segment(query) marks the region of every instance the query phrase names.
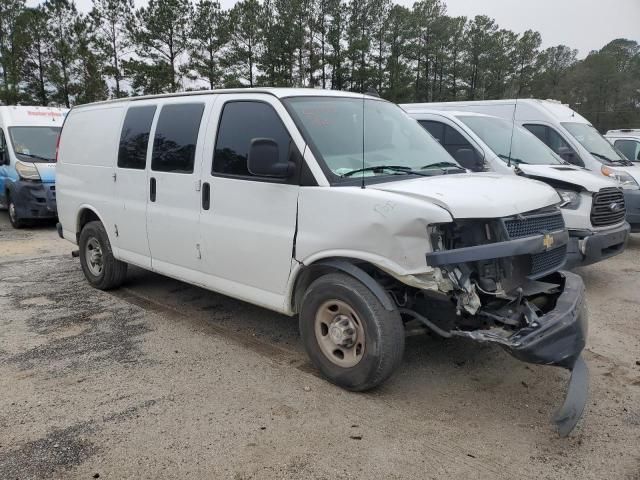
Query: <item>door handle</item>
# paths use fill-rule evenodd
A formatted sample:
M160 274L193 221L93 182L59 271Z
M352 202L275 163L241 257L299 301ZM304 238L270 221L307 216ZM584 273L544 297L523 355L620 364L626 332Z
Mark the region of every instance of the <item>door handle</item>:
M209 210L210 206L210 185L207 181L202 186L202 209L205 210Z
M156 179L153 177L151 177L150 180L150 200L151 202L155 202L156 200Z

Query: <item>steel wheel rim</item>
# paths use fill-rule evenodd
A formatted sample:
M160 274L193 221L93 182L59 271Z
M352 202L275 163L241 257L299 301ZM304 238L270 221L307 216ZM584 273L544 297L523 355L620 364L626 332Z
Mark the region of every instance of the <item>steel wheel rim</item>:
M100 276L103 270L103 265L102 250L99 241L94 237L88 238L85 248L85 255L87 266L92 274L95 276Z
M314 326L315 335L319 346L324 356L334 364L344 368L352 368L362 360L365 352L365 334L363 323L353 308L344 301L332 299L323 303L316 312Z

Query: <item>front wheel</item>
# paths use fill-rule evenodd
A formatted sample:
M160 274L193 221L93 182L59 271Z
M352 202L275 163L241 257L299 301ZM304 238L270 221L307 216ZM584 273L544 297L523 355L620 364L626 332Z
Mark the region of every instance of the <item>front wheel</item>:
M83 272L89 283L94 287L103 290L107 290L119 287L123 282L126 276L127 264L114 258L111 248L107 233L100 221L93 221L86 224L82 229L79 240L79 246L80 260Z
M17 229L23 228L25 224L23 219L19 215L16 206L11 197L8 197L8 209L9 219L12 226Z
M332 273L321 277L313 282L305 293L299 318L301 337L308 355L316 367L332 382L346 389L354 391L363 391L376 387L389 378L401 363L403 354L405 337L403 324L399 312L386 310L378 298L363 284L351 276L341 273Z

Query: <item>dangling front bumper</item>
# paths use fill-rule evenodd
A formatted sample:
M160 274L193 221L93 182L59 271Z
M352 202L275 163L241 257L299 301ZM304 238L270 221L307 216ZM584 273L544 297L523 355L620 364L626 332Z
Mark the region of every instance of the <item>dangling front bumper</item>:
M583 413L588 395L588 369L581 355L585 345L588 328L588 316L585 298L585 288L581 278L569 272L557 273L564 279L562 292L557 299L554 309L543 315L537 316L532 312L528 313L530 321L528 325L508 336L498 334L493 330L451 331L452 336L461 336L483 342L490 342L499 344L515 357L525 362L537 364L558 366L572 371L564 403L553 418L561 436L566 436L572 431Z

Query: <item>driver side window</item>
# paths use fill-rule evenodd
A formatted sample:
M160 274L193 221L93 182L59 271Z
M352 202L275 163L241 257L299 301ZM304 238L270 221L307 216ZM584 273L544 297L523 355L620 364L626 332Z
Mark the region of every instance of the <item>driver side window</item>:
M572 147L552 128L545 125L533 124L524 124L523 126L532 133L564 160L572 164L582 167L584 167L584 163Z
M478 172L484 170L484 164L483 157L463 135L455 129L450 126L440 122L434 121L419 120L420 125L430 133L460 165L467 169Z

